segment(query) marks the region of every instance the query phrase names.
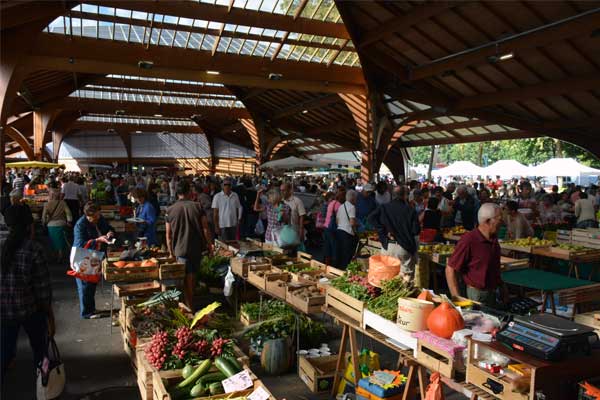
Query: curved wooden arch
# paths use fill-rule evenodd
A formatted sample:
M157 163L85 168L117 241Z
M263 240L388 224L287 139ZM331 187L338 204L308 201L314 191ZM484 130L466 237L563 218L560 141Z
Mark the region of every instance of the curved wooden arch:
M25 136L15 127L9 126L5 131L7 136L9 137L17 143L25 153L29 161L31 161L35 159L34 151L31 145ZM4 148L3 151L4 153Z

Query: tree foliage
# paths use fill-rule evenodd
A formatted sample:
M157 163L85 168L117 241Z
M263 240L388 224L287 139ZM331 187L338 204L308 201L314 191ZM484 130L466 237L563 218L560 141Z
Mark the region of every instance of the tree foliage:
M489 165L496 161L506 159L513 159L525 165L541 163L557 156L556 140L549 138L532 138L530 139L523 139L483 142L483 166ZM464 160L479 164L479 157L480 143L466 143L462 144L440 145L437 152L437 161L446 164L456 161ZM561 142L563 156L576 159L583 164L598 168L600 167L600 160L582 148L566 142ZM412 155L411 164L429 164L431 149L430 145L423 147L414 147L410 149Z

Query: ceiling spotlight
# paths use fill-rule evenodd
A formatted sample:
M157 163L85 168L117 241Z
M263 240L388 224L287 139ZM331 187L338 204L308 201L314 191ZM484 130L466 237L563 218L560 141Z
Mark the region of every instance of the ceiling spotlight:
M207 70L206 73L210 75L219 75L220 73L219 71L209 70Z
M112 134L113 133L117 132L115 130L111 128L112 129L107 129L107 132Z
M115 113L115 115L124 115L125 113L125 111L123 110L116 110Z
M164 116L161 114L154 114L154 117L161 118Z
M235 133L238 131L235 129L234 128L232 132Z
M500 55L496 55L488 57L488 61L491 63L496 63L509 60L515 57L513 52L509 52L509 53L502 54Z
M191 116L190 119L194 120L201 119L202 117L202 115L200 114L195 114Z
M271 80L278 81L283 79L283 75L278 73L271 73L268 75L268 79Z
M138 130L134 132L137 134L141 134L143 132L139 130Z
M302 110L302 114L307 114L309 111L307 109L303 109L305 110Z
M169 132L167 131L163 131L161 132L160 133L160 134L165 135L169 135Z
M142 69L152 69L154 65L154 62L150 61L149 61L142 60L138 61L138 67Z
M23 97L23 94L19 91L17 91L16 94L18 97Z

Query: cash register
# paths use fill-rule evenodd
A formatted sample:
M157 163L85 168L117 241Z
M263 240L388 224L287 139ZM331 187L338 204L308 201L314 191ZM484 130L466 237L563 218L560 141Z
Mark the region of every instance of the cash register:
M569 355L581 353L590 355L592 343L597 342L598 337L592 328L551 314L543 313L529 316L521 316L515 315L495 337L498 341L507 345L515 350L524 352L540 359L556 361L563 359Z

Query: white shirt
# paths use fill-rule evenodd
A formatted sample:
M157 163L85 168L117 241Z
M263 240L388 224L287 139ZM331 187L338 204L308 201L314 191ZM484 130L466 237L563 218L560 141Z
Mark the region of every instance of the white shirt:
M306 211L303 202L296 196L292 195L289 199L283 201L291 208L290 224L295 227L299 227L299 220L300 216L306 215Z
M228 228L237 226L242 215L242 207L237 194L233 192L228 196L223 192L221 191L214 196L212 203L212 209L218 209L219 223L219 228Z
M354 205L347 201L340 206L337 212L336 216L336 220L338 229L342 230L351 235L354 235L354 233L349 219L356 218L356 210Z
M66 200L77 200L79 199L78 195L80 190L78 185L74 182L68 181L62 185L61 192L64 196L65 201Z
M596 221L594 206L592 202L589 198L584 199L580 199L575 202L575 214L577 217L577 223L588 220Z

